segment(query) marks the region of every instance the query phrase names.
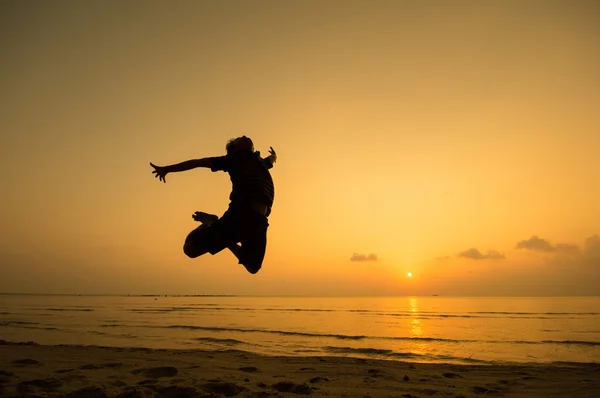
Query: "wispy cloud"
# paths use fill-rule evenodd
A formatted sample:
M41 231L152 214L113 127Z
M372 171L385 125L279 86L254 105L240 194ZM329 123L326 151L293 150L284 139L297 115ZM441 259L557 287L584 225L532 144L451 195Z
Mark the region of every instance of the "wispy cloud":
M586 258L597 261L600 267L600 235L593 235L586 239L583 251Z
M553 244L547 240L534 235L529 238L530 239L520 241L516 245L516 249L522 249L534 251L538 252L551 253L577 254L580 250L577 245L569 244Z
M600 270L600 235L593 235L585 239L582 246L574 244L553 244L546 240L533 235L530 239L521 241L517 243L517 248L529 250L549 255L546 262L556 267L583 270Z
M458 258L459 257L476 260L491 259L497 260L506 258L504 254L494 250L490 250L485 254L481 253L477 248L472 248L462 252L458 254Z
M350 259L350 261L376 261L378 260L378 256L377 255L372 253L373 254L366 255L364 254L354 253Z
M584 243L583 247L579 254L571 257L576 259L576 264L583 267L591 269L595 269L600 270L600 236L594 235L587 238Z

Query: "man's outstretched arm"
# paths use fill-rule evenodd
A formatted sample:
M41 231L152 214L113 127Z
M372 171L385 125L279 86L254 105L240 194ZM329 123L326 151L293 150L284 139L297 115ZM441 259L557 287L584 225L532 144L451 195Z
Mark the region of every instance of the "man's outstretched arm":
M211 168L213 167L213 162L212 158L204 158L200 159L196 159L190 160L175 164L166 166L157 166L152 163L149 164L154 168L153 173L160 181L166 182L165 178L168 173L175 172L180 172L189 170L200 167Z
M201 159L195 159L186 161L176 164L168 166L164 166L168 169L168 172L178 172L190 170L196 168L202 167L207 168L212 168L212 158L203 158Z

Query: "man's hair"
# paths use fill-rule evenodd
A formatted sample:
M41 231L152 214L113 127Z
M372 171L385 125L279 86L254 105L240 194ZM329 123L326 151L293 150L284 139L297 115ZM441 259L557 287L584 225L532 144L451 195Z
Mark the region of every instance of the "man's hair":
M235 152L237 150L247 150L254 151L254 146L252 140L245 136L233 138L228 141L226 145L226 150L228 154Z

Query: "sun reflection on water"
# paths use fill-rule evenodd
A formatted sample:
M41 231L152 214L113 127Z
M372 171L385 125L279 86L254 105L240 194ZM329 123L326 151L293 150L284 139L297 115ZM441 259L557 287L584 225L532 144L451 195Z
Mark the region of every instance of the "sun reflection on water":
M409 309L412 315L412 316L409 320L409 326L411 337L420 337L424 334L423 325L419 315L421 315L419 311L418 300L416 297L409 297ZM427 348L426 344L422 342L416 342L416 340L413 344L413 352L419 354L424 354Z

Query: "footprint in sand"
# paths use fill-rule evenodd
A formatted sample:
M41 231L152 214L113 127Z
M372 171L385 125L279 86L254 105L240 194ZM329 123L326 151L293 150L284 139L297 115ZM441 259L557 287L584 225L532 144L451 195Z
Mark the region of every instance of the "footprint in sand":
M474 386L476 387L472 387L471 390L472 391L477 394L484 395L495 394L499 392L496 390L485 388L486 387Z
M101 388L97 387L87 387L80 389L67 394L63 397L68 398L107 398L108 396L105 391Z
M463 377L458 374L447 372L445 373L443 373L443 377L448 378L461 378Z
M153 390L156 392L154 395L132 395L131 398L152 397L174 398L187 397L201 397L205 395L195 388L191 387L175 386L169 386ZM118 398L130 398L128 397L123 397L119 396Z
M287 381L283 382L279 382L270 386L274 389L280 392L287 392L295 394L304 395L308 395L312 393L312 388L305 384L298 384Z
M272 395L271 393L264 391L258 391L250 393L247 397L250 398L264 398L271 397Z
M15 375L14 374L8 371L0 370L0 385L6 383L8 383L10 379L11 378Z
M147 379L138 382L137 385L142 386L150 385L152 384L156 384L157 382L157 380L155 379Z
M74 371L76 369L59 369L54 372L60 374L67 373Z
M41 390L45 392L55 392L59 388L63 386L63 382L59 379L55 378L48 378L46 379L36 379L24 381L17 384L17 391L21 394L27 394L36 392L36 390Z
M324 381L329 381L329 379L324 377L317 376L317 377L312 378L308 381L313 384L316 383Z
M107 368L115 368L122 367L123 365L123 363L117 362L112 362L108 363L105 363L101 365L102 367Z
M383 372L381 370L375 369L369 369L368 372L372 377L378 377L383 376Z
M32 359L27 358L25 359L21 359L13 361L13 365L18 366L24 366L35 365L39 364L39 361Z
M10 376L8 377L15 375L12 372L3 370L0 369L0 377L5 376Z
M119 380L116 380L110 383L112 386L119 387L126 387L128 384L123 381Z
M135 369L131 371L132 374L150 378L172 377L176 375L178 372L177 368L168 366L167 367L145 368L139 369Z
M87 364L79 367L79 369L86 370L95 370L103 368L101 367L103 366L92 364Z
M78 369L87 370L95 370L105 368L115 368L123 366L123 364L122 363L114 362L115 363L95 364L87 364L83 365Z
M79 374L68 374L60 378L67 384L72 381L83 381L85 385L86 384L89 384L89 380L86 376Z
M252 373L254 373L258 372L258 368L253 366L248 366L250 367L241 367L237 369L244 372Z
M118 395L114 396L114 398L153 398L157 396L157 395L154 391L144 387L129 387L123 392ZM174 397L178 396L185 397L194 397L197 395L172 395ZM171 395L164 395L166 397L171 397ZM96 397L91 396L94 398Z
M218 394L222 395L226 397L233 397L246 390L246 388L230 382L220 382L218 383L211 383L205 384L200 388L204 391L211 394Z
M522 380L530 381L533 380L546 380L544 379L539 377L531 376L524 376L523 378L522 376Z

